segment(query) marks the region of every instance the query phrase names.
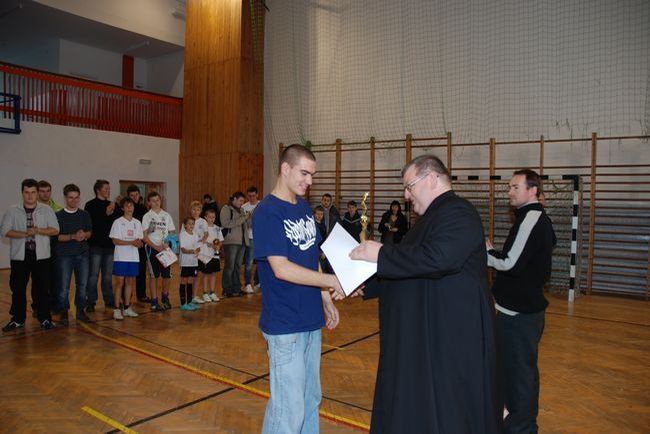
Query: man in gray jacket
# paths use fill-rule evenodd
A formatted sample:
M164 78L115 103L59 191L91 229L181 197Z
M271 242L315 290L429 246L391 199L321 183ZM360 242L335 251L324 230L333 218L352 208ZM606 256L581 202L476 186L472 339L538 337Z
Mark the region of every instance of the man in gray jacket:
M246 235L249 227L251 214L243 212L242 208L245 198L243 192L237 191L232 196L229 203L222 208L220 214L221 225L225 232L223 245L224 249L225 263L222 278L222 289L224 297L238 297L243 295L241 290L240 269L243 260L245 249L249 244L249 240Z
M21 185L23 203L9 208L4 215L1 224L1 235L10 239L10 286L12 293L12 304L10 310L11 320L2 328L3 332L8 332L24 327L26 312L26 291L27 283L31 274L34 300L37 310L38 319L43 329L53 329L54 325L51 319L49 301L46 291L46 286L50 279L50 268L48 262L50 255L50 237L58 235L59 227L55 213L51 208L38 202L38 182L34 179L25 179Z

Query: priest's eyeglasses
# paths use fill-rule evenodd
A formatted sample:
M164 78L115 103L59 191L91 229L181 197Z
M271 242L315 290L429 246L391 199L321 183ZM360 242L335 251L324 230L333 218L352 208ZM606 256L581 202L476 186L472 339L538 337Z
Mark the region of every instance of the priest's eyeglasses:
M430 174L432 172L426 172L426 173L418 177L414 180L404 186L405 191L406 190L410 193L412 192L412 188L420 181Z

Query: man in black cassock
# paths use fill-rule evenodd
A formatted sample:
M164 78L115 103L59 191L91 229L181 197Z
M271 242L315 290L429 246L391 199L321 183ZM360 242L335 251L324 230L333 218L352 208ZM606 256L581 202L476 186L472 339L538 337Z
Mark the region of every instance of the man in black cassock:
M385 245L372 241L365 242L351 252L350 257L377 263L377 276L365 284L365 297L379 296L380 353L371 424L371 434L449 433L500 433L502 416L497 394L494 310L488 291L485 244L481 220L473 205L452 192L449 172L439 158L425 154L408 163L402 172L406 198L420 218L398 245Z

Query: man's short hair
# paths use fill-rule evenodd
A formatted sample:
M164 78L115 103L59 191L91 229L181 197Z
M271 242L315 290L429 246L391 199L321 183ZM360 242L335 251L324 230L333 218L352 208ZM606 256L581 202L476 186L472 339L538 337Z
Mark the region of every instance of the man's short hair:
M419 156L412 160L402 169L401 176L403 177L406 172L412 167L415 167L416 175L421 176L425 173L435 172L441 176L444 177L447 182L451 182L451 178L449 172L443 162L436 156L428 154Z
M357 204L356 201L352 200L351 200L347 202L347 206L355 206L356 208Z
M119 201L119 207L123 209L125 204L130 203L135 206L135 203L128 195L124 197Z
M37 189L46 188L47 188L51 189L51 185L48 181L44 180L39 180L41 181L38 181Z
M153 198L157 196L158 197L160 197L160 194L156 191L151 191L147 196L147 202L148 202Z
M24 179L21 183L21 192L26 188L31 188L33 187L38 188L38 182L36 179L30 178L26 178L28 179Z
M324 193L322 196L322 197L326 197L332 199L332 195L328 193Z
M525 176L526 180L527 188L530 189L534 187L537 187L536 197L540 197L543 193L543 189L542 185L541 178L538 173L533 170L529 169L523 169L514 171L513 176L521 175Z
M236 199L241 198L245 198L245 197L244 193L240 191L235 191L237 192L234 192L230 199L231 202Z
M316 211L320 211L324 213L325 211L324 207L321 205L316 205L318 206L314 207L314 214Z
M102 187L107 184L110 184L109 181L108 181L104 179L97 179L93 187L94 193L97 194Z
M78 186L74 184L68 184L64 186L63 191L63 195L66 196L67 196L68 193L72 192L76 192L80 194L80 190Z
M127 195L133 192L137 192L140 194L141 194L140 190L138 186L134 184L130 184L127 188L126 193L127 191Z
M278 168L278 173L280 173L281 169L283 163L288 163L290 167L295 166L301 158L306 158L310 160L315 162L316 158L312 151L303 145L299 144L295 144L289 146L283 150L280 156Z
M257 187L253 186L251 186L247 189L247 193L258 193L258 191Z

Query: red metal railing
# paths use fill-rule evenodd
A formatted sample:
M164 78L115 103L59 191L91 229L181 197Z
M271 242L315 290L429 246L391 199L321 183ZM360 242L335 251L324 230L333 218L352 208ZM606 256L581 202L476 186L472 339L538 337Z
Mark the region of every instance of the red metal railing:
M22 120L27 121L154 136L180 139L182 124L182 99L158 94L148 93L41 71L4 63L0 63L0 71L4 92L22 96L21 107ZM0 106L0 110L5 118L13 118L12 107Z

